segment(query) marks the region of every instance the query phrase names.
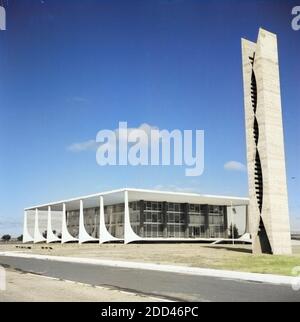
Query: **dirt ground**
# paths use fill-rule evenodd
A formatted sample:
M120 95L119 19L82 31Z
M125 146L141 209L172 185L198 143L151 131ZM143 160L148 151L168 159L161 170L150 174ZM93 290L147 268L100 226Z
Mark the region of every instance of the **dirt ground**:
M42 301L51 302L62 302L66 301L79 302L85 301L92 302L148 302L159 301L156 299L149 297L106 288L100 288L78 283L63 281L40 276L7 269L6 272L6 291L0 290L0 302L38 302Z
M263 273L269 273L287 275L291 275L292 268L300 265L300 242L295 242L293 246L293 256L251 255L251 246L247 245L212 245L195 243L137 244L130 244L126 245L122 244L54 244L46 245L44 244L24 245L32 249L17 248L16 245L0 245L0 251L19 251L38 254L103 259L110 259L163 264L170 264L209 268L225 269ZM24 247L21 243L19 246Z

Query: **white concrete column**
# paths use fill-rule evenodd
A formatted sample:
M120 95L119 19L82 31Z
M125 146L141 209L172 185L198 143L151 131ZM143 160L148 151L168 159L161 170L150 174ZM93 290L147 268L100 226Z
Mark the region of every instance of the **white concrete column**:
M56 242L56 241L60 241L60 237L59 239L53 232L52 227L52 221L51 210L51 206L48 206L48 211L47 228L47 243Z
M130 219L129 207L128 198L128 192L126 189L124 192L124 243L127 244L134 241L142 240L142 238L136 234L133 230L131 226Z
M72 241L78 241L78 239L72 236L69 232L67 228L66 213L66 205L67 204L63 203L62 218L62 235L61 242L64 243Z
M35 219L34 236L34 243L37 243L46 241L46 238L44 238L39 229L39 223L38 214L38 210L36 207L35 212Z
M103 196L100 196L99 200L100 202L100 219L99 226L100 224L99 231L99 242L100 244L111 241L116 241L121 239L115 237L110 234L106 227L105 222L104 205L104 201Z
M34 241L34 239L30 234L28 230L28 214L26 210L24 212L24 218L23 235L23 243L32 242Z
M85 228L84 221L83 203L83 200L80 200L80 207L79 224L79 242L80 244L86 242L90 241L94 241L97 240L97 239L93 237L88 234Z

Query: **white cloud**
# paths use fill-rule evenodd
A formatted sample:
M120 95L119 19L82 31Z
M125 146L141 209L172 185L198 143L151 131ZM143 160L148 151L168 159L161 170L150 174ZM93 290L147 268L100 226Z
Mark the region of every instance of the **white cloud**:
M224 169L230 171L235 171L246 172L246 166L243 164L237 161L229 161L224 164Z
M94 151L96 151L99 145L99 143L97 143L95 139L85 141L81 142L73 143L67 147L67 150L73 152ZM143 130L147 135L150 139L150 134L152 129L158 129L157 127L153 126L150 125L146 123L142 123L139 127L135 128L127 128L128 136L131 133L136 130ZM127 139L125 137L121 137L119 133L119 129L115 129L114 131L116 135L116 137L118 141L123 141Z
M88 140L86 141L75 143L72 144L67 147L67 150L73 152L79 152L92 150L96 150L99 145L95 140Z
M139 127L135 128L127 128L127 135L129 136L133 131L140 130L144 131L150 139L151 130L157 129L158 131L158 127L154 126L152 126L146 123L142 123ZM120 136L119 129L116 129L115 131L117 139L117 140L122 141L126 141L126 137L124 137Z

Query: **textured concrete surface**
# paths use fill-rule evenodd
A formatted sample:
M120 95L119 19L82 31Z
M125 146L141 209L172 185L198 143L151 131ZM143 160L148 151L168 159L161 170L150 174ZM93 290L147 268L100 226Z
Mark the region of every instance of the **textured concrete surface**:
M265 242L259 236L259 227L261 218L265 228L267 237L273 254L291 254L290 228L288 208L288 203L284 146L279 75L277 40L276 35L261 28L260 27L257 42L255 43L242 39L243 72L244 80L244 97L246 132L248 171L249 193L250 200L249 205L249 212L250 228L253 238L253 252L258 253L263 252ZM257 151L259 156L262 173L262 208L260 212L256 187L255 170ZM256 80L257 96L256 105L251 98L251 82L253 72ZM256 142L254 135L254 122L256 117L258 125L258 142ZM252 69L250 57L254 57ZM256 107L256 112L254 112L254 104Z
M17 301L26 302L37 302L42 301L53 302L55 301L62 302L66 301L79 302L87 301L92 302L111 302L115 301L119 302L150 302L155 300L149 297L102 287L98 287L49 278L43 276L35 275L9 269L7 269L6 272L7 279L6 284L6 291L0 291L0 302L13 302Z

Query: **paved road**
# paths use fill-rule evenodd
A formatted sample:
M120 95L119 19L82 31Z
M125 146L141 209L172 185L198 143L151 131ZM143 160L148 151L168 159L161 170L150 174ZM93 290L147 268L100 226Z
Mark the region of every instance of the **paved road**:
M171 299L186 301L294 301L300 302L300 291L296 292L289 286L267 284L233 280L225 280L220 278L185 275L183 274L136 269L118 268L88 264L71 263L45 260L41 259L28 259L24 258L0 256L0 265L7 265L25 271L63 279L71 280L94 285L107 285L132 291L139 293L150 294L157 296L162 296Z

